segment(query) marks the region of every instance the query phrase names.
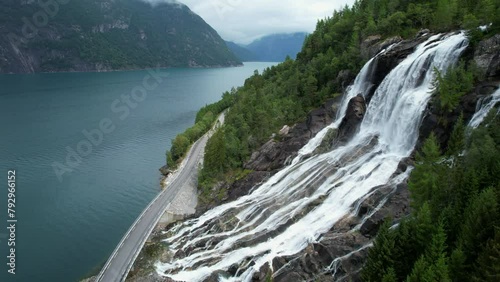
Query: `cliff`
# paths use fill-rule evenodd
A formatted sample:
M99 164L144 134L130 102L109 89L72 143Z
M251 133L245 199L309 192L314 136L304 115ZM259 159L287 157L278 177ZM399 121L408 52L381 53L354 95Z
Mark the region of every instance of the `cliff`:
M216 31L185 5L171 1L152 5L140 0L91 0L69 1L56 0L39 2L32 0L5 0L0 5L0 73L22 73L76 71L101 71L135 69L154 67L207 67L234 66L242 64L227 47Z

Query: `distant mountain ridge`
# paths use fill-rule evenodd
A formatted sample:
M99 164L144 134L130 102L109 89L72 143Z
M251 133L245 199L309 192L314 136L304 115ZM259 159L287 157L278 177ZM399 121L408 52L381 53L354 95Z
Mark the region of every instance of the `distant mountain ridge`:
M226 42L230 50L243 61L257 61L280 62L284 61L288 55L294 60L302 48L305 39L308 33L298 32L297 33L285 34L276 34L265 36L259 39L258 39L247 45L240 45L233 42Z
M216 31L185 5L173 1L167 2L157 2L153 5L140 0L93 0L61 1L3 0L0 4L0 73L21 73L75 71L99 71L148 68L157 66L166 67L207 67L240 65L241 61L231 52Z

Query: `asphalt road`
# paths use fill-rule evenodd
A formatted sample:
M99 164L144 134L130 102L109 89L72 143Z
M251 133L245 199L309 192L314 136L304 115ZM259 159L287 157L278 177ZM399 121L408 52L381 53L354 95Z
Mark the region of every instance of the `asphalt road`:
M125 280L136 258L153 229L156 225L168 206L174 199L185 183L190 182L197 173L198 164L203 155L205 146L209 136L206 134L194 144L188 154L183 166L172 181L149 205L138 218L125 235L97 277L96 281L111 282ZM219 120L223 122L224 118L222 114Z

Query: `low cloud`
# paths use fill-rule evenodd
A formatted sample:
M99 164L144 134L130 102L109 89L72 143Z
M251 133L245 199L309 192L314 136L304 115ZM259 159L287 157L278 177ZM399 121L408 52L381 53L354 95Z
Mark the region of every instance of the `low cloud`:
M310 32L314 31L317 21L332 15L334 10L338 10L347 4L351 5L355 0L298 0L280 1L258 0L249 1L237 0L208 0L204 1L194 0L178 0L185 4L198 14L220 34L224 39L246 44L262 36L277 33Z
M141 1L149 3L153 5L154 6L163 3L175 4L179 5L183 5L185 4L178 2L180 1L172 0L141 0Z

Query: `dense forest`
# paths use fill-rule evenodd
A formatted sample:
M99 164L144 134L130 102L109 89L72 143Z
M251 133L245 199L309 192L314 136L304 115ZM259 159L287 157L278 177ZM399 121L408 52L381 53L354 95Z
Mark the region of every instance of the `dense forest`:
M241 88L225 95L228 109L224 126L220 127L207 144L204 165L199 176L200 201L204 201L214 183L235 181L243 172L243 165L254 151L267 141L285 124L293 124L304 119L310 110L321 105L327 99L341 95L344 86L335 78L342 72L357 73L368 58L363 55L362 42L370 36L413 38L421 29L428 29L432 32L442 32L463 29L467 30L471 45L500 32L500 0L426 0L416 1L394 0L361 0L334 13L332 17L318 21L315 32L308 36L296 60L288 59L283 63L251 76ZM445 150L440 147L434 134L427 140L417 155L415 168L409 180L413 213L393 229L390 218L381 228L362 274L364 281L499 281L500 265L500 217L498 204L500 200L500 121L498 116L490 116L485 125L473 131L466 129L462 121L457 123ZM443 115L455 110L461 97L483 78L470 59L465 58L462 62L444 74L438 73L436 81L437 87L431 102ZM178 150L174 141L171 152ZM208 105L202 114L207 115ZM487 26L481 31L478 26Z
M445 152L441 152L435 136L431 135L426 141L421 152L417 154L415 168L411 175L409 183L413 214L400 222L398 227L391 229L391 220L387 219L379 231L373 247L369 252L368 260L362 273L363 281L499 281L500 276L500 118L493 110L481 127L473 131L467 130L461 120L456 124Z

